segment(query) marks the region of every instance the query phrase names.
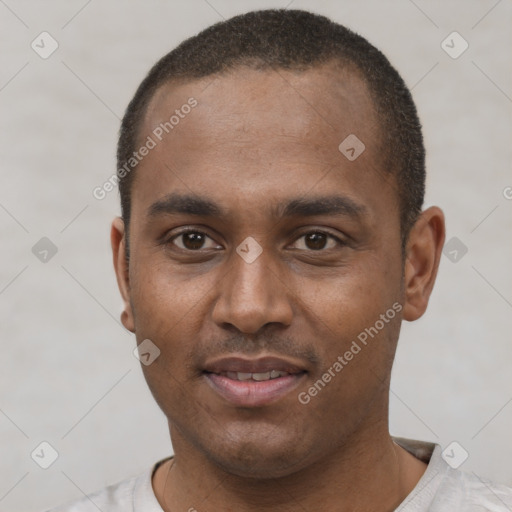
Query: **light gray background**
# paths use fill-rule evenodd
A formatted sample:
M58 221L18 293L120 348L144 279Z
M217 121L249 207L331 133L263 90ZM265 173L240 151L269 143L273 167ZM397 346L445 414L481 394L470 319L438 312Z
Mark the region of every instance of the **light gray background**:
M286 7L290 1L191 0L186 2L105 0L32 1L0 0L0 41L1 170L0 211L2 262L0 269L1 360L0 375L0 511L39 511L143 471L171 451L165 418L154 403L133 353L135 338L119 325L121 303L112 267L108 235L110 220L119 213L117 189L100 202L91 193L115 171L115 145L120 116L149 66L183 39L222 19L254 8ZM428 313L414 324L404 324L392 381L390 429L395 435L435 441L444 447L456 440L470 455L461 468L512 485L512 395L511 376L512 286L511 209L511 189L512 91L511 87L512 7L510 0L454 1L330 1L294 0L289 8L304 8L323 13L363 34L389 57L413 91L423 124L428 155L428 205L439 204L447 215L448 238L457 237L469 250L456 264L444 256ZM47 441L60 453L57 461L44 471L29 456L42 441ZM451 31L458 31L470 46L458 59L452 59L440 46ZM44 60L29 45L44 30L58 40L59 48ZM37 259L30 249L45 235L58 247L58 253L45 264Z

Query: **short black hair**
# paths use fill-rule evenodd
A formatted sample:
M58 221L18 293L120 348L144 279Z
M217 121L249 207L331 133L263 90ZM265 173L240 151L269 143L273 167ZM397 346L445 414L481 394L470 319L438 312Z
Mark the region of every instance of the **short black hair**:
M126 165L138 147L141 126L150 100L162 85L175 81L194 80L246 66L260 70L276 69L307 70L328 62L333 61L358 72L368 88L374 102L380 125L381 146L385 148L381 164L383 171L395 173L399 205L402 246L403 250L410 229L417 219L423 205L425 185L425 154L421 126L411 94L400 75L384 55L364 38L351 30L323 16L300 10L272 9L249 12L220 22L186 40L156 63L139 86L122 119L117 152L117 164L122 216L127 234L130 220L131 193L134 171L126 172Z

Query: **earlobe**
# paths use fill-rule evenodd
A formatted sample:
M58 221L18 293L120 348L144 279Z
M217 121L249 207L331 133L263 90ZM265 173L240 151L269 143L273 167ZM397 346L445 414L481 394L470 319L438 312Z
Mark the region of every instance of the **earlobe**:
M403 319L413 321L421 317L425 312L436 278L445 237L445 225L443 212L437 207L430 207L422 213L410 232L406 249L404 276L404 308Z
M129 264L126 258L125 246L126 241L124 221L119 216L113 220L111 228L111 243L113 255L113 261L118 285L124 304L124 308L121 317L122 324L131 332L135 332L134 318L131 304L130 295Z

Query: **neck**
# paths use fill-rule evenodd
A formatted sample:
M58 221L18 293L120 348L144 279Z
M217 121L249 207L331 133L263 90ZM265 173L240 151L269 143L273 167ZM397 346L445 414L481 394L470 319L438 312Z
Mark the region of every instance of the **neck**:
M155 493L164 511L179 510L197 510L255 512L264 509L272 512L298 506L305 510L321 509L325 511L345 512L359 510L393 511L412 490L426 469L426 465L411 455L393 442L386 427L381 426L363 432L359 432L327 456L299 471L277 479L261 479L245 478L225 472L184 439L179 432L171 427L171 435L176 456L169 463L160 467L153 481Z

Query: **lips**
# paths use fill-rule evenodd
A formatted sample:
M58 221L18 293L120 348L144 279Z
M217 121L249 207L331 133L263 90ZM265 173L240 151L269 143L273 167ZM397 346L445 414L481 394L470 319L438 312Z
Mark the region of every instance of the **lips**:
M297 387L306 374L306 369L296 362L278 357L262 357L254 359L250 359L235 357L225 357L208 362L205 366L204 375L209 385L220 397L234 405L244 407L260 407L277 401Z

